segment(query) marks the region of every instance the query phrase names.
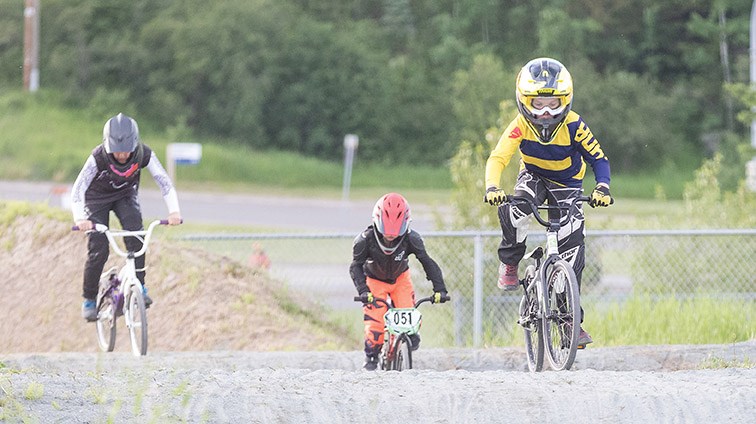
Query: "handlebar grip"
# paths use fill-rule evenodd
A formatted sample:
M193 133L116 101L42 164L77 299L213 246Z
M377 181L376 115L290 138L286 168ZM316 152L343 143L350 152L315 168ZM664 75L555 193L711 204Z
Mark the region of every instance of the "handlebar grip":
M71 227L71 231L78 231L80 230L79 226L75 225Z
M168 220L166 219L160 220L160 225L168 225Z
M362 297L360 296L356 296L352 299L357 302L358 301L362 301Z

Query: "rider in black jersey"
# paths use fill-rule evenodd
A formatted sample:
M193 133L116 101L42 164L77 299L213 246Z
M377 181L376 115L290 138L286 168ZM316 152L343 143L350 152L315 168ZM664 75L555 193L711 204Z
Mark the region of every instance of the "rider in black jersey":
M182 223L177 194L169 177L154 152L140 140L138 127L135 120L123 114L118 114L107 121L104 127L102 144L96 147L86 161L73 186L71 200L73 218L80 231L90 231L96 223L108 225L111 210L115 213L125 231L143 231L142 216L138 196L140 169L147 168L160 188L169 211L168 219L170 226ZM89 232L88 254L84 272L82 315L88 322L96 320L95 300L100 276L109 255L109 246L105 235L97 232ZM135 258L137 276L144 286L144 273L145 255ZM141 249L142 243L134 237L126 237L124 241L127 249L134 251ZM145 289L145 303L149 306L152 302Z
M350 273L357 291L365 300L364 312L365 332L365 369L372 370L377 369L378 355L383 344L384 328L383 316L387 308L382 304L371 304L374 298L385 299L389 296L396 308L414 307L415 295L410 275L408 259L410 254L414 254L423 267L427 277L433 284L435 302L444 302L447 292L440 267L426 252L423 240L417 231L409 229L410 215L410 208L404 197L396 193L390 193L381 197L374 206L372 224L356 237L353 247L353 260L350 267ZM420 336L416 334L411 337L413 349L419 348Z

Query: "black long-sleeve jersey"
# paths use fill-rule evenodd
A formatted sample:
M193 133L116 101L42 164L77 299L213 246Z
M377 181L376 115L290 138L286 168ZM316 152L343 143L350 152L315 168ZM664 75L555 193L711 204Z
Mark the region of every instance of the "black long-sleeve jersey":
M439 292L446 291L445 285L440 267L427 253L422 237L415 230L410 230L401 240L399 245L392 254L386 255L377 242L374 228L372 224L355 238L353 246L353 260L350 266L350 275L359 293L366 293L368 289L366 283L366 276L392 284L404 272L409 269L408 259L410 254L414 254L423 267L427 278L432 282L434 291Z

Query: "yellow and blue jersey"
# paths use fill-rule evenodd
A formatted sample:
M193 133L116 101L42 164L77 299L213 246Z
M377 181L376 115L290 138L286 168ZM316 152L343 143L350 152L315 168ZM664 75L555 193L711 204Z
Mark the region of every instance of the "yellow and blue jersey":
M519 148L521 155L520 167L551 181L567 187L581 188L586 169L586 162L592 167L597 183L610 183L610 169L609 162L597 140L581 117L571 110L549 144L541 143L537 135L527 123L526 119L521 113L509 124L487 160L485 176L486 187L499 187L501 174Z

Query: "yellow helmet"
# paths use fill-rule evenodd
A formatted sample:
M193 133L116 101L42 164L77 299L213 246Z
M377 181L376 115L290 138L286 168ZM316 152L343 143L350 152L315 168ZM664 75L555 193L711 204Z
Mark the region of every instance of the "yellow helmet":
M542 143L549 143L564 121L572 106L573 84L571 76L567 69L557 60L549 58L538 58L530 61L520 70L516 80L516 95L518 110L525 117L528 124L537 135Z

